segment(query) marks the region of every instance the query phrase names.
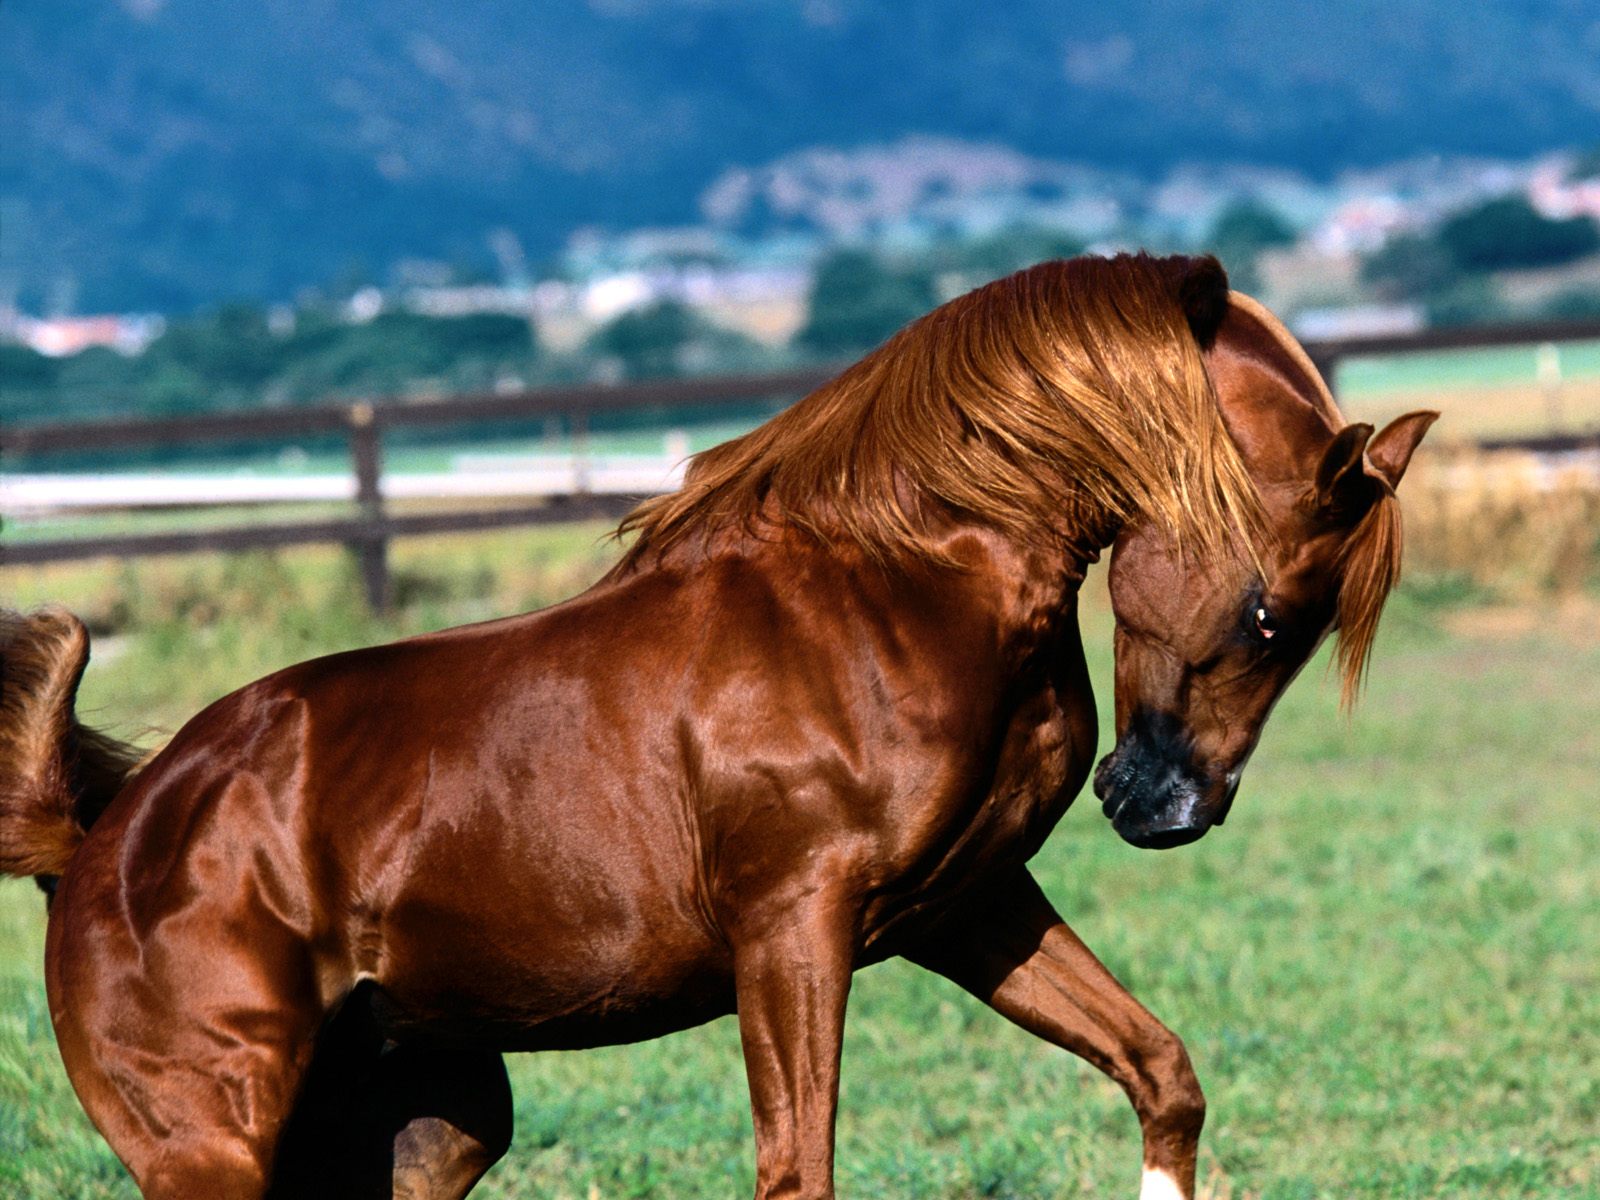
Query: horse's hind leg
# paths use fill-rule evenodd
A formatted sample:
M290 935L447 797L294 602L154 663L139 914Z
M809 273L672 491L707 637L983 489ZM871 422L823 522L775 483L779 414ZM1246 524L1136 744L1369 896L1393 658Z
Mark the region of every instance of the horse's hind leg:
M420 1042L386 1043L368 1016L362 996L350 1002L319 1039L317 1054L277 1159L270 1196L287 1200L334 1195L360 1200L460 1200L504 1152L511 1138L511 1097L503 1062L496 1052Z
M394 1197L409 1200L460 1200L506 1151L512 1136L512 1099L503 1059L493 1052L400 1045L382 1058L378 1075L380 1128L394 1131Z
M265 1194L277 1145L304 1076L321 1013L289 955L280 958L281 974L263 972L253 946L247 952L237 943L212 944L206 954L182 955L158 946L141 958L130 953L118 923L91 931L61 932L53 919L47 975L51 1008L64 1065L87 1113L128 1168L146 1200L259 1200ZM266 958L278 947L259 947Z

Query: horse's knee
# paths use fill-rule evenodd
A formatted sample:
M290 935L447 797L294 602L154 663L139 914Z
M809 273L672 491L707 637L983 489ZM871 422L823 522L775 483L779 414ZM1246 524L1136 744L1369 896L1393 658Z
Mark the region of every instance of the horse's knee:
M455 1200L470 1191L473 1184L508 1151L513 1137L512 1097L503 1061L497 1053L462 1051L437 1052L417 1047L402 1047L390 1056L384 1090L394 1108L390 1119L400 1126L394 1141L394 1195L397 1200Z
M406 1126L395 1139L392 1190L394 1200L454 1200L465 1195L479 1179L504 1155L510 1144L509 1121L504 1137L482 1132L468 1133L441 1119L419 1118Z
M1169 1031L1162 1028L1160 1036L1152 1040L1140 1059L1136 1085L1129 1090L1143 1123L1161 1131L1182 1137L1198 1136L1207 1113L1205 1098L1186 1049L1180 1039Z
M383 1039L360 1000L346 1005L320 1039L313 1065L277 1159L272 1196L286 1198L332 1196L394 1200L459 1200L508 1149L512 1138L512 1098L503 1062L498 1054L409 1043L384 1047Z
M492 1164L509 1149L513 1134L513 1100L505 1065L499 1053L455 1048L440 1049L423 1046L401 1046L385 1057L378 1083L403 1122L420 1121L457 1132L465 1145Z

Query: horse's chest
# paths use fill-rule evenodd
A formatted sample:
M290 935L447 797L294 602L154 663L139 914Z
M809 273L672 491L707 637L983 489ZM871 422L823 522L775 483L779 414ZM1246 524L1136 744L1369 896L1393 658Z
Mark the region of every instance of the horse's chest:
M869 916L869 942L876 942L891 930L935 915L963 893L1021 865L1035 854L1087 779L1095 747L1095 714L1091 697L1062 697L1049 689L1019 707L1001 736L999 746L980 756L986 764L966 778L964 791L926 799L930 805L943 809L949 819L901 846L901 875L885 891L895 899Z
M969 835L976 847L985 848L1008 859L1031 857L1064 813L1087 778L1094 750L1094 717L1091 703L1086 710L1074 697L1067 705L1052 691L1046 691L1032 703L1022 707L1006 732L983 803L979 808Z

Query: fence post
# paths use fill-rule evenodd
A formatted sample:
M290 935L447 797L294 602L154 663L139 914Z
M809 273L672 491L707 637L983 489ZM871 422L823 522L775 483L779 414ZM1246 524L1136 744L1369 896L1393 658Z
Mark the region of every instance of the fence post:
M1535 354L1535 371L1537 381L1544 395L1547 423L1552 431L1559 431L1563 425L1562 398L1562 368L1560 348L1555 342L1545 342L1538 345Z
M577 407L570 412L571 429L573 445L574 491L580 495L587 494L591 489L591 465L589 455L589 427L588 412L587 408Z
M383 501L381 487L381 437L372 404L364 402L352 405L348 411L350 450L355 477L357 506L364 527L359 537L348 545L357 557L366 599L370 609L377 614L386 611L390 601L390 584L387 560L388 539L383 532Z

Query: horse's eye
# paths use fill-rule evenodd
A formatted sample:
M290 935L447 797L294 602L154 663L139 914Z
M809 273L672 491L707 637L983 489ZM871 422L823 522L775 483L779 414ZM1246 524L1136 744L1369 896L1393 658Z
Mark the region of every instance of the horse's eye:
M1253 623L1256 634L1264 640L1272 640L1280 630L1274 617L1263 607L1257 607L1253 614Z

